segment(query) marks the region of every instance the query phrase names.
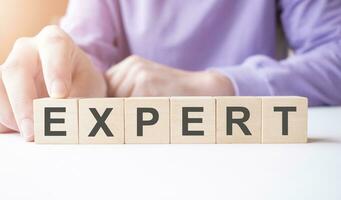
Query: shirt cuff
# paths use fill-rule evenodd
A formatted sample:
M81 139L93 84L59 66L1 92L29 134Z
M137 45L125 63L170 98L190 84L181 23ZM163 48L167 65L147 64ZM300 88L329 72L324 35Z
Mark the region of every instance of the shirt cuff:
M215 71L224 75L231 81L235 92L236 97L237 96L271 96L272 92L271 93L271 88L264 74L260 73L260 71L253 67L241 66L233 66L231 67L226 67L210 68L209 70Z

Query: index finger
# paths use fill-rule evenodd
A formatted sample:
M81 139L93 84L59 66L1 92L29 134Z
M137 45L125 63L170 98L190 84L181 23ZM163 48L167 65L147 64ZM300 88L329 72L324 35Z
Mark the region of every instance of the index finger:
M57 98L63 98L68 97L71 89L72 81L72 74L74 70L75 64L79 58L78 52L76 46L66 33L57 26L52 25L44 28L35 38L35 43L37 47L46 86L48 92L50 97Z

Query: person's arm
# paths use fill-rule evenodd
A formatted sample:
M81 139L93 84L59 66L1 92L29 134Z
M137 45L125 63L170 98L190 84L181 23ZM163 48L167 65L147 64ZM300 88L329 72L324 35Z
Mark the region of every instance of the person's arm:
M297 95L309 97L309 106L324 105L341 105L341 1L323 0L280 0L281 18L285 34L291 47L295 50L295 55L279 62L266 56L254 56L249 58L240 66L232 68L225 68L217 69L228 77L233 83L236 95L253 95L257 96L266 95Z
M73 40L81 49L87 53L96 67L102 71L106 70L111 65L119 61L120 52L118 46L120 39L115 29L117 28L115 18L116 13L114 13L117 9L114 1L106 0L84 0L80 1L76 0L70 0L66 14L61 21L60 26Z

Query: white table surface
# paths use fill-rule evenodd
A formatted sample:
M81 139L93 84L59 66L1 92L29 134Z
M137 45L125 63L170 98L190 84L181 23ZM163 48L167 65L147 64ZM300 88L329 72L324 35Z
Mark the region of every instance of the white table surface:
M224 200L231 199L307 199L311 200L318 199L341 200L341 107L336 108L315 108L309 110L309 144L279 144L273 145L251 144L201 145L40 145L25 142L16 134L10 134L0 135L0 200L23 199L45 200L50 199L135 199L161 200L168 199L220 199Z

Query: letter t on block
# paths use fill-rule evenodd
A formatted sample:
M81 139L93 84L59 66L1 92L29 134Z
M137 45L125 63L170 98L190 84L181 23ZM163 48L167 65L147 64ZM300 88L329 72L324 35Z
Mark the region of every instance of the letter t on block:
M43 144L74 144L78 143L78 99L61 99L43 98L34 100L34 122L35 142Z
M307 113L308 105L307 98L303 97L262 97L262 116L262 143L307 143Z

